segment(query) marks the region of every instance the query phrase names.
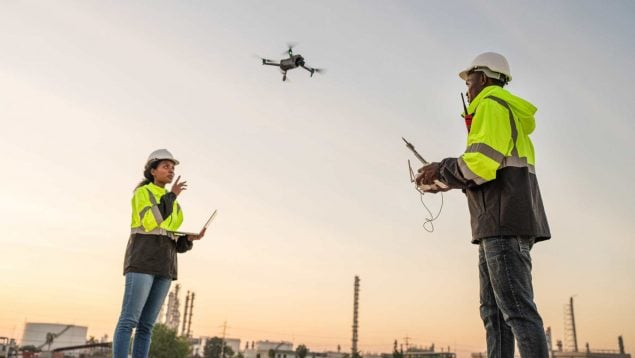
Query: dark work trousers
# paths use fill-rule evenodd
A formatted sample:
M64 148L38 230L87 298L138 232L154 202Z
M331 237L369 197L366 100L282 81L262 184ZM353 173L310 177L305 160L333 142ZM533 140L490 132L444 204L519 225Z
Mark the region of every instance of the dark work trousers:
M486 330L487 349L489 358L514 358L514 340L515 338L522 358L548 358L548 349L542 321L534 301L531 271L532 267L530 253L534 240L529 238L511 236L491 237L482 239L479 245L480 309L480 314Z

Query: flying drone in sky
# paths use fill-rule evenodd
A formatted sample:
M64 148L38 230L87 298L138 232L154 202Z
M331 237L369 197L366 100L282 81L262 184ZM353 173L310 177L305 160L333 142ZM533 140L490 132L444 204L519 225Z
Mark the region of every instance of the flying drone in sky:
M299 54L293 54L293 50L294 44L288 44L288 48L287 53L289 57L276 62L272 60L264 58L261 58L263 66L264 65L276 66L279 67L283 75L282 81L286 81L287 77L287 71L293 69L300 67L310 72L310 76L312 77L314 73L321 73L325 70L306 66L304 57Z

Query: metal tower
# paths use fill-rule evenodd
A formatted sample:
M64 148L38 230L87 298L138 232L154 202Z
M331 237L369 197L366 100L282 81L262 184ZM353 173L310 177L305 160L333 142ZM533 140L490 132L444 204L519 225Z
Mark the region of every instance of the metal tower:
M189 337L190 337L191 333L191 326L193 310L193 304L195 296L195 293L193 292L191 293L190 302L189 315L187 321L187 325L186 336Z
M181 332L181 336L183 336L187 337L186 335L186 331L188 316L189 305L190 299L190 292L188 289L186 296L184 310L183 318L183 322Z
M564 311L565 321L565 335L566 350L574 352L578 352L578 347L576 329L574 313L573 300L573 296L572 296L568 305L565 305Z
M166 326L170 322L170 318L172 315L172 310L174 298L174 293L169 291L168 298L166 305L166 309L165 316L163 322Z
M354 311L352 331L352 358L358 358L359 354L357 345L358 341L358 319L359 297L359 290L360 280L358 276L355 276L354 285Z

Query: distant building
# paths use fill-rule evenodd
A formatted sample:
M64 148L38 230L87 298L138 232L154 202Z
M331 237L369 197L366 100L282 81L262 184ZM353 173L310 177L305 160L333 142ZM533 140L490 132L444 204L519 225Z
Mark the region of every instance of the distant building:
M557 351L552 351L552 358L631 358L631 355L625 352L623 338L622 336L618 336L618 350L599 349L591 349L589 344L587 343L584 351L573 352L571 351L563 351L562 346L562 342L559 340L557 345L558 349Z
M366 352L361 353L361 354L363 358L392 358L392 354L381 353L367 352Z
M456 354L449 352L439 352L435 351L435 346L433 343L430 347L412 346L407 348L408 351L402 352L404 358L456 358ZM393 358L393 353L374 353L364 352L362 355L363 358Z
M456 358L456 354L451 352L436 352L434 343L429 347L413 347L408 349L404 354L404 358Z
M35 323L26 323L22 340L21 346L26 346L31 345L39 348L43 351L50 351L54 349L73 346L77 346L86 344L87 330L87 326L79 326L67 324Z
M333 351L327 351L326 353L325 351L326 357L327 358L343 358L348 355L349 355L348 353ZM363 356L366 358L366 355Z
M17 349L18 347L16 342L15 339L6 337L0 337L0 358L3 358L11 356L13 354L17 354Z
M295 352L293 349L293 343L285 341L270 341L266 340L262 341L251 342L251 345L247 344L247 348L243 352L244 358L269 358L269 350L274 350L276 354L275 353L275 358L295 358Z
M286 350L288 351L293 350L293 343L285 341L270 341L267 340L263 341L256 341L255 344L255 348L256 350L267 351L270 349L279 350Z

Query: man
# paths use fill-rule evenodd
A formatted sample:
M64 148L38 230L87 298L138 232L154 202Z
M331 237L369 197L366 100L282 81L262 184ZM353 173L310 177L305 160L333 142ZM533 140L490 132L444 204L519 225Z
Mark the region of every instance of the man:
M458 75L466 81L469 106L464 116L468 130L467 149L459 158L447 158L438 163L433 163L420 169L417 178L417 185L433 185L436 179L448 184L448 189L462 189L467 196L471 219L472 243L479 244L480 312L486 331L488 357L513 357L515 338L522 358L548 358L548 351L542 320L534 303L531 270L530 250L535 242L550 239L550 233L535 173L535 160L533 146L529 136L535 128L534 114L537 109L530 103L513 95L502 87L512 79L507 61L501 54L489 52L477 56L469 67ZM436 192L442 190L435 186L430 192Z

